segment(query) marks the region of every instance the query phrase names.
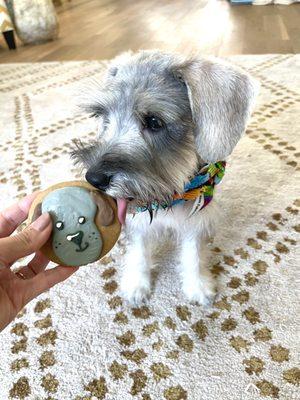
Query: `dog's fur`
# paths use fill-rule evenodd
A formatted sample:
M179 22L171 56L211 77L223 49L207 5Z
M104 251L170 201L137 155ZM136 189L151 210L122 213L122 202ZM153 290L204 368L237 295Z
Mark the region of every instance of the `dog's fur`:
M248 75L220 61L197 58L185 59L181 56L154 51L143 51L136 54L126 53L112 61L102 82L98 84L85 105L85 109L99 119L99 137L89 145L79 144L73 155L90 171L102 173L113 176L106 193L116 198L133 198L134 202L149 203L155 200L168 202L174 192L182 193L184 185L203 163L224 160L232 151L244 131L257 89L256 83ZM191 201L167 211L159 210L150 225L147 211L127 218L126 228L131 237L131 243L127 253L127 265L124 271L121 285L125 297L133 304L139 304L150 295L150 270L152 259L150 242L160 240L161 230L170 227L175 231L178 242L181 246L180 269L183 290L189 300L205 304L215 295L214 285L208 271L201 262L201 243L206 236L211 234L216 216L216 206L213 201L208 206L192 217L188 217L192 206ZM159 132L151 132L144 127L143 121L146 115L158 116L165 124Z

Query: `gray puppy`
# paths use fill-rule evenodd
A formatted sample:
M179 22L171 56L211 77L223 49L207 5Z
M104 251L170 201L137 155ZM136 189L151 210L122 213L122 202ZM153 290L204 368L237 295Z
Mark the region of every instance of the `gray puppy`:
M181 251L179 266L183 290L189 300L205 304L214 296L215 290L210 274L201 260L203 238L211 233L217 213L215 204L211 200L216 176L213 168L207 169L206 164L221 166L215 162L226 160L243 133L251 110L258 86L248 75L220 61L197 58L185 59L179 55L163 53L159 51L143 51L136 54L126 53L111 62L104 77L86 102L85 109L99 119L99 136L94 142L87 145L80 143L72 155L87 168L86 178L92 185L117 199L119 219L124 223L126 214L135 213L135 217L128 217L126 223L127 232L131 233L131 243L127 252L127 261L121 284L124 295L132 304L139 304L147 298L150 292L150 269L153 262L151 244L160 240L161 230L170 227L175 231ZM212 179L206 182L211 190L198 183L208 176ZM197 197L190 190L196 181ZM188 192L188 197L177 200Z

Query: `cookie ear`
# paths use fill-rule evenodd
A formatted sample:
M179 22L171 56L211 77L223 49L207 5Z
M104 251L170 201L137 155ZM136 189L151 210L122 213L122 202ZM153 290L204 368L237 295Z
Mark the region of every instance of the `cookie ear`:
M101 195L96 192L91 192L91 196L93 200L97 206L98 209L95 220L96 224L102 225L103 226L107 226L112 224L114 220L114 212L108 201Z
M41 217L42 211L42 204L41 202L37 204L34 209L31 219L30 223L31 223L36 220L40 215Z

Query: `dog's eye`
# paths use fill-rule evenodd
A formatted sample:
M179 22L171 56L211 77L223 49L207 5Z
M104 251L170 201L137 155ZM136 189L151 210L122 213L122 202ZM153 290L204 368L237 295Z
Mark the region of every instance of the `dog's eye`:
M57 221L55 225L58 230L62 230L64 227L64 225L62 221Z
M79 224L84 224L86 221L85 217L83 216L79 217L78 220Z
M158 131L164 127L164 122L159 118L155 116L151 115L146 117L145 118L145 128L150 130L154 132Z

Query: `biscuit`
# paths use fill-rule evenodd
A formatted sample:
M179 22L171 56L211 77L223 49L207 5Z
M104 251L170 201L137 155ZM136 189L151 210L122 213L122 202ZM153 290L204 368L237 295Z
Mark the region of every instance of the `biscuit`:
M115 200L109 196L103 193L98 191L86 182L82 181L72 181L68 182L63 182L50 187L39 194L34 201L29 212L29 223L32 223L42 212L49 212L53 223L53 228L51 236L44 246L39 250L50 260L58 264L68 266L80 266L97 261L110 251L118 239L121 229L121 225L117 216L117 206Z

